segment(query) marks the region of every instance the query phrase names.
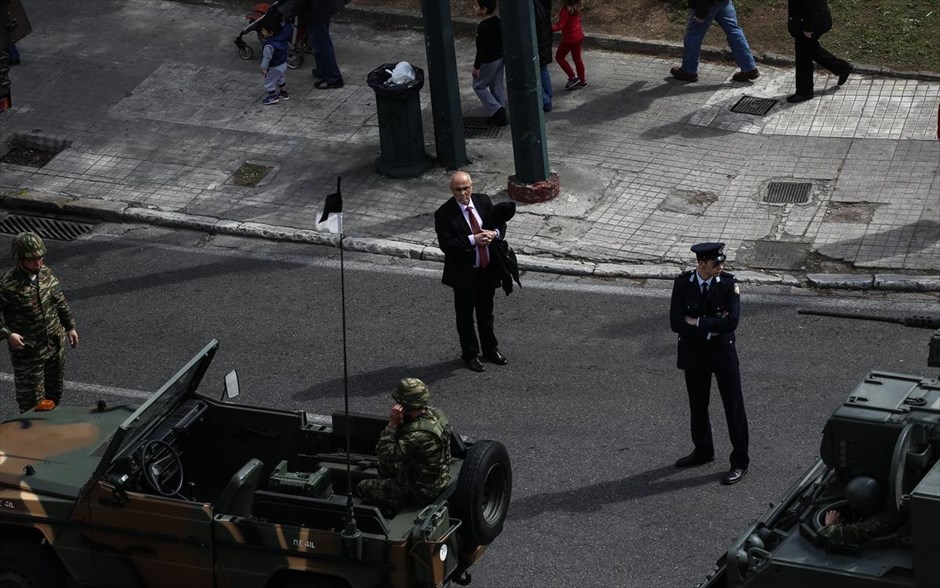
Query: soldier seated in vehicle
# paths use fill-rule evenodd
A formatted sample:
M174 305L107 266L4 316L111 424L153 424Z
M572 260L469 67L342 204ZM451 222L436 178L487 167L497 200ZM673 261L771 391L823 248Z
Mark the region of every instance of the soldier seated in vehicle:
M866 476L858 476L849 481L845 490L845 498L851 508L844 512L837 509L829 509L824 516L824 527L820 530L820 534L829 546L859 545L873 538L889 534L898 530L903 522L902 515L891 512L885 507L885 494L882 484L873 478Z
M424 506L433 502L450 483L450 441L451 431L448 419L441 409L429 406L430 394L426 385L418 378L405 378L399 382L391 394L396 403L391 409L387 426L383 429L376 447L379 478L361 481L357 486L357 493L368 501L378 506L387 517L407 505Z

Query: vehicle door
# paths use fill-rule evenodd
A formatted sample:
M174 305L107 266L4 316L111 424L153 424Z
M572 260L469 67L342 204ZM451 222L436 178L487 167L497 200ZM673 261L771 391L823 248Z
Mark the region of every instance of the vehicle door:
M211 587L214 583L211 536L211 508L209 504L130 491L117 491L107 482L99 481L89 492L89 509L95 561L99 584L127 587L165 588L169 586L190 586Z

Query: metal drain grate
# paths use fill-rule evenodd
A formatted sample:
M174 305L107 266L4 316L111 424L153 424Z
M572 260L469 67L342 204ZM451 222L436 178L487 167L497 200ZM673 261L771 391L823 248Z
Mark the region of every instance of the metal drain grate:
M792 270L800 270L804 265L810 249L809 244L796 242L784 242L765 240L758 240L754 244L748 260L751 267L763 269Z
M34 216L12 214L0 220L0 233L15 235L27 231L36 232L41 238L63 241L71 241L93 229L93 225L89 224Z
M742 96L738 101L731 109L732 112L741 113L759 116L765 116L773 107L778 102L774 99L760 98L748 96Z
M487 117L464 117L463 121L466 138L499 138L503 127L496 126L491 123Z
M806 182L770 182L765 196L762 202L776 204L802 204L808 202L810 193L812 188L812 183Z

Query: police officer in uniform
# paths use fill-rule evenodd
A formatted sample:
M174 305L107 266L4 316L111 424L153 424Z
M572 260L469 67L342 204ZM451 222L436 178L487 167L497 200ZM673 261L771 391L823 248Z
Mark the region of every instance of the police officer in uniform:
M16 236L11 246L15 265L0 278L0 337L6 339L10 350L17 402L21 413L30 410L52 410L60 402L64 385L65 340L75 349L79 339L74 318L59 282L52 270L44 265L46 248L41 238L33 232L24 232Z
M678 334L678 353L677 368L684 370L691 415L691 434L694 447L692 453L675 461L676 467L686 468L714 461L714 447L708 409L712 377L714 374L722 400L733 450L730 456L730 470L720 479L723 485L736 484L746 474L749 463L748 450L748 427L741 388L738 357L736 350L734 332L738 325L741 310L739 289L733 275L723 271L723 264L726 258L723 253L724 243L699 243L690 248L697 256L697 269L682 273L675 280L671 296L670 315L671 330Z
M447 417L441 409L429 405L430 396L428 388L419 378L405 378L399 382L391 394L396 403L390 411L388 424L382 432L376 447L379 478L364 480L357 485L357 492L368 501L379 506L387 514L394 513L406 505L423 506L432 503L450 483L450 441L451 431Z

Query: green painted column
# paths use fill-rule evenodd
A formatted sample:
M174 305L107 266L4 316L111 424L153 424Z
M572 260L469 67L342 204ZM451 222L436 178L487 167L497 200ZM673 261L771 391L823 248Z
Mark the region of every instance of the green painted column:
M450 4L448 0L422 0L422 7L428 68L426 79L429 85L434 132L438 163L447 169L457 169L468 163L456 63L453 26L450 11Z
M533 3L529 0L509 0L500 2L499 9L502 29L504 59L506 70L507 94L512 135L514 160L517 181L523 184L535 184L549 179L549 166L545 128L541 100L540 71L536 39Z

